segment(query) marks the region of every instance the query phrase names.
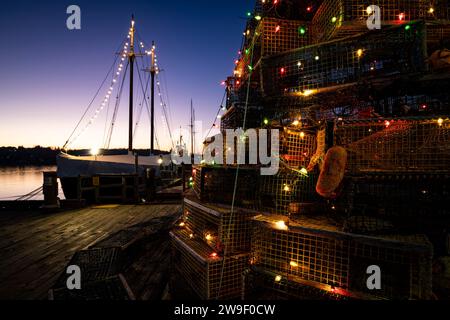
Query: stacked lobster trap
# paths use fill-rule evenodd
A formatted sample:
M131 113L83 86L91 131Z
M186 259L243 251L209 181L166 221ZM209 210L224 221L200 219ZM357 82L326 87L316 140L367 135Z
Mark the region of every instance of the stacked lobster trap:
M259 47L260 53L254 58L257 62L260 57L267 56L295 49L299 47L306 46L312 43L313 34L309 22L303 21L286 20L271 18L263 18L256 30L256 36L255 40L260 48Z
M177 227L170 233L172 240L172 259L174 270L181 274L200 299L234 299L240 297L242 290L242 274L248 266L250 251L251 218L256 215L256 212L246 209L212 203L201 202L194 194L185 198L183 204L183 215Z
M421 20L426 22L431 28L427 31L427 35L430 36L430 45L438 35L434 31L437 26L448 31L448 25L447 23L450 18L450 13L448 9L448 0L431 1L427 0L375 0L370 2L362 0L326 0L323 1L313 19L312 23L317 42L322 42L334 39L340 39L357 34L367 32L368 25L376 23L375 19L379 19L380 24L378 28L382 28L394 25L401 25L414 21ZM445 39L441 37L439 40Z
M393 118L379 119L347 120L336 121L334 134L335 144L345 147L348 153L348 163L347 168L351 173L380 171L393 172L440 172L450 170L450 119L446 118Z
M396 230L403 231L419 230L432 236L437 233L443 233L448 228L450 219L449 201L450 153L449 118L441 118L418 117L414 118L391 118L368 120L350 120L336 121L334 129L334 143L347 149L347 166L343 192L338 201L341 210L345 210L347 217L346 230L371 234ZM434 243L436 248L443 247L441 240Z
M338 86L342 87L357 83L369 78L378 77L382 78L394 74L419 72L425 70L425 53L423 45L424 33L424 27L422 23L414 23L407 32L403 27L393 27L387 28L381 33L363 35L300 48L287 53L268 57L262 61L262 75L261 86L264 95L273 96L291 95L304 96L310 96L325 91L335 90Z
M199 296L205 299L223 298L328 299L431 299L435 294L431 277L441 276L432 266L436 257L450 256L450 214L448 204L450 200L450 56L445 46L449 40L449 1L376 0L370 2L359 0L318 1L311 4L298 0L282 1L258 0L254 12L250 13L234 75L226 80L227 100L226 111L221 119L221 131L242 128L232 148L225 141L214 149L214 156L223 155L223 164L205 156L213 140L205 143L204 162L193 167L193 191L184 201L184 213L179 225L172 233L175 267ZM261 130L277 130L277 149L261 145ZM380 7L381 30L367 30L367 20L377 9L370 4ZM276 159L276 171L268 175L260 174L268 166L260 163L262 153ZM381 289L368 288L368 276L380 269L382 282ZM246 129L255 129L257 149L252 148ZM244 150L245 164L237 163L237 150ZM258 153L256 164L252 162L251 150ZM226 162L230 147L234 158ZM267 136L269 145L274 132Z
M320 289L329 293L335 293L348 297L370 299L384 298L389 299L429 299L431 295L431 279L432 247L426 237L418 235L410 236L382 237L377 238L340 232L332 222L300 218L287 221L281 220L275 216L257 216L255 220L254 232L252 238L252 265L258 270L275 275L275 282L292 282ZM383 289L378 291L371 291L366 286L367 268L372 265L378 265L383 271Z
M213 249L200 239L193 237L191 233L187 230L178 229L171 232L172 244L173 251L172 256L172 264L175 270L181 274L190 286L199 297L204 300L215 299L232 299L241 296L242 274L247 266L249 258L248 254L244 253L227 255L227 257L219 256L214 249Z

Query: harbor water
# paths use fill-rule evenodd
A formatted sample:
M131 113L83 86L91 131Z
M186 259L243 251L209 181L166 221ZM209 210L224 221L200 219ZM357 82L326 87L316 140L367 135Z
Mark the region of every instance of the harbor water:
M43 171L56 171L56 166L26 166L24 167L0 167L0 201L7 200L14 200L42 186L43 182ZM40 193L30 200L42 200L44 194ZM63 199L63 194L60 186L59 197Z

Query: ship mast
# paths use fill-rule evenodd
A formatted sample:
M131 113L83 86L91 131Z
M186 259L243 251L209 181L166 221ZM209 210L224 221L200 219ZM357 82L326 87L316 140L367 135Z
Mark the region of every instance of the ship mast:
M133 91L134 69L134 65L135 57L134 46L135 26L134 15L132 15L132 18L130 32L130 52L128 56L130 68L130 81L129 104L129 136L128 138L129 142L128 151L131 152L133 151Z
M195 117L195 112L193 106L193 102L191 98L191 104L190 108L191 114L190 124L191 138L191 163L194 163L195 153L194 155L195 149L195 133L194 129Z
M156 50L155 42L153 40L151 50L146 54L150 55L151 61L150 68L143 70L146 72L150 72L151 78L151 85L150 89L151 93L150 120L151 133L150 134L150 155L154 154L155 129L154 113L155 95L155 75L158 74L159 70L157 66L156 59L156 54L155 50Z
M155 51L155 44L153 40L152 44L151 55L151 65L150 69L151 79L151 128L151 144L150 155L153 155L154 151L154 114L155 82L155 75L157 70L156 66Z

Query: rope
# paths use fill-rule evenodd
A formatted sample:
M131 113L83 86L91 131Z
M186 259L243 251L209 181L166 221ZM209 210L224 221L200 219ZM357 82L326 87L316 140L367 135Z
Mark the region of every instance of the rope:
M120 56L116 56L113 63L108 72L97 91L85 110L81 118L71 133L69 137L62 148L63 150L68 145L71 139L83 120L88 112L92 106L92 105L98 96L98 95L103 87L117 62ZM119 51L125 42L127 40L123 40L119 46L119 49L116 51Z
M139 68L139 63L137 63L138 67L138 74L139 80L143 94L143 99L141 104L140 102L140 108L138 114L137 120L135 125L135 129L133 135L134 138L136 134L138 129L138 125L139 125L142 113L142 112L144 101L147 109L149 111L148 102L146 98L148 85L150 80L150 77L148 77L146 85L144 90L141 74ZM144 67L145 69L145 64Z
M156 78L157 84L158 94L160 98L160 104L162 108L163 115L168 129L172 148L174 148L174 144L172 132L170 124L170 114L168 110L167 105L164 100L160 84L159 76L157 74ZM141 85L141 89L144 94L143 101L139 110L135 128L134 135L135 136L137 132L139 123L140 123L142 114L143 104L145 102L146 107L149 119L151 115L150 112L150 108L148 102L146 98L147 92L149 85L148 85L151 78L152 77L148 76L146 84L145 89L143 87L143 83L139 68L138 69L139 80ZM138 40L140 42L139 49L139 53L143 54L141 50L145 46L140 33L136 31ZM161 148L159 144L156 129L155 131L155 139L158 149ZM145 69L150 69L151 67L150 65L146 66L145 59L143 65ZM167 91L165 93L167 97L167 100L169 100Z
M224 99L225 101L227 91L225 90L220 106L218 111L215 116L213 123L205 137L202 139L205 140L210 134L213 128L214 128L218 118L217 118L221 111L223 107Z
M13 201L24 201L29 200L36 196L42 192L43 188L42 186L41 186L36 189L32 191L27 194L20 196L16 199ZM11 198L15 198L13 197L8 197ZM3 198L6 199L8 198Z
M167 82L167 77L164 73L164 77L161 76L162 79L163 77L164 83L164 87L163 91L165 92L166 96L167 103L169 114L169 120L171 124L172 122L171 106L169 95L168 87Z
M172 133L170 125L169 113L168 112L166 104L163 98L163 96L161 92L160 82L159 78L161 77L157 76L157 82L158 92L160 99L160 103L162 107L163 114L165 119L171 142L172 149L174 149L174 142Z
M107 111L105 119L105 123L103 135L102 142L103 140L103 145L105 144L107 131L108 127L108 122L109 114L110 110L111 100L108 101Z
M115 107L109 131L107 140L108 142L105 141L105 149L109 149L111 140L117 115L118 109L123 91L125 79L126 79L126 73L128 69L129 65L129 61L126 66L125 72L123 73L123 77L119 91L119 93L117 94Z
M220 279L216 300L218 300L223 282L224 271L225 267L225 262L227 257L227 253L228 245L230 237L231 225L234 214L235 200L237 192L238 179L239 175L240 164L238 162L236 169L236 174L234 184L232 201L230 215L228 223L227 235L224 248L224 253L222 263ZM249 70L248 82L247 84L246 95L243 124L243 128L244 132L246 127L247 115L250 92L251 78L253 70ZM255 37L251 45L250 65L252 65L254 56Z

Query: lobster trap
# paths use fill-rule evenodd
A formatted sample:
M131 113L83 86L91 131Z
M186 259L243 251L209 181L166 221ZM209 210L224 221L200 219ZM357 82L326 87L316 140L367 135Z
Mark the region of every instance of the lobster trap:
M262 107L254 106L248 106L246 111L245 105L239 104L233 104L221 118L221 130L243 128L244 126L244 117L246 121L245 128L257 128L261 126L263 122L262 114ZM247 112L246 117L244 116Z
M200 203L191 197L184 198L184 212L181 224L187 228L192 236L201 238L212 248L219 252L225 250L232 253L239 252L248 251L250 247L251 222L250 218L257 214L252 211L240 208L233 208L226 206Z
M318 196L315 190L318 176L315 172L304 173L283 168L275 175L271 176L262 176L259 188L259 209L268 212L286 215L295 215L301 213L301 209L304 203L311 203L318 199Z
M255 40L257 48L259 47L260 51L260 57L264 57L309 45L311 44L312 34L310 23L305 21L291 20L286 20L271 18L263 18L258 26L255 33L256 37Z
M102 300L106 299L119 300L134 300L135 298L124 277L120 272L124 262L124 257L120 247L102 247L79 251L74 254L67 266L58 278L53 288L49 290L49 300ZM77 266L81 272L82 282L82 286L80 290L70 290L67 286L67 281L70 276L66 271L69 266Z
M325 132L321 131L316 128L292 128L286 127L281 136L281 148L280 155L283 162L289 167L299 169L308 167L313 162L318 160L324 154L319 154L325 151Z
M255 186L259 178L259 169L240 167L238 176L237 173L237 168L233 166L228 167L222 166L198 166L193 168L194 191L200 201L213 202L231 205L234 195L234 204L242 207L253 208L257 196ZM236 193L234 191L236 178L237 176Z
M350 297L342 296L335 292L324 290L296 282L282 277L278 281L277 274L257 267L251 267L250 272L244 273L244 281L243 300L278 300L296 300L321 301L350 300Z
M347 170L352 173L380 171L419 172L435 171L447 172L450 168L450 119L413 118L413 119L400 118L394 119L343 120L335 122L334 139L335 145L344 147L348 152Z
M252 258L251 263L262 270L276 274L272 281L279 282L284 279L320 289L332 293L356 298L373 299L431 299L432 255L433 249L427 238L423 236L394 236L378 238L340 232L335 225L311 221L306 218L301 218L287 222L282 220L278 221L276 217L258 216L255 220L254 232L252 238ZM382 285L380 290L369 290L367 286L367 269L374 265L379 267L382 272Z
M417 20L424 20L430 22L449 19L448 0L435 1L419 0L376 0L368 2L363 0L324 0L313 19L314 33L318 42L342 38L365 32L368 30L368 21L379 15L381 28L391 25L397 25L406 23ZM378 8L368 7L373 5L379 7L379 13Z
M120 274L97 281L84 283L81 290L69 290L66 286L49 290L49 300L64 301L95 301L93 300L102 301L106 300L119 301L127 300L131 301L136 299L124 276Z
M255 13L267 17L274 17L292 20L311 20L314 14L313 10L311 10L311 3L306 1L298 0L283 1L263 0L257 0L255 6Z
M68 276L66 272L68 266L74 265L79 267L83 274L83 282L86 283L101 281L112 277L118 274L123 264L123 257L120 248L116 247L109 247L105 248L97 248L86 250L76 252L63 272L56 281L55 286L57 288L61 288L66 287L66 283Z
M368 81L375 77L381 78L398 73L404 74L426 70L425 28L423 23L410 23L410 27L407 31L404 27L393 27L385 28L381 32L348 38L343 40L328 42L323 44L305 47L285 53L262 59L261 67L261 88L264 96L283 96L290 95L303 98L313 96L317 94L346 87L365 80Z
M427 36L428 54L432 54L434 50L438 50L440 49L447 48L450 44L450 21L448 20L444 22L433 22L427 23Z
M240 297L242 289L242 273L248 266L249 254L229 255L225 257L220 256L202 241L197 239L192 239L186 230L175 230L170 233L172 241L172 264L174 268L187 282L200 298L204 300L217 299L231 299Z
M435 173L431 172L425 173L375 173L347 178L343 199L343 207L347 208L350 216L369 217L387 219L397 228L417 228L417 224L423 226L420 221L427 220L432 221L437 218L450 219L450 210L448 203L450 199L450 174ZM357 223L348 231L357 232L368 231L359 228Z

